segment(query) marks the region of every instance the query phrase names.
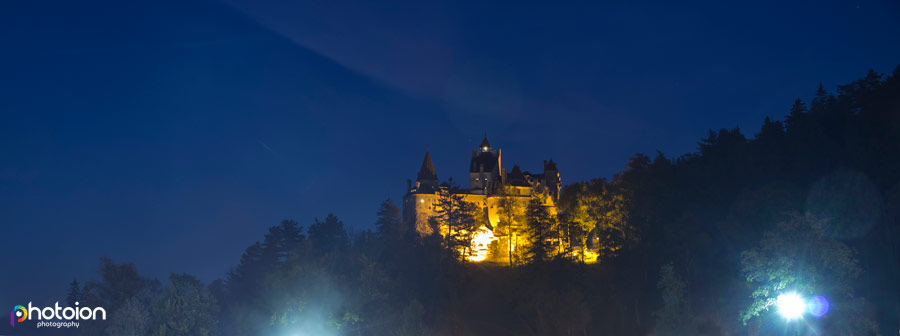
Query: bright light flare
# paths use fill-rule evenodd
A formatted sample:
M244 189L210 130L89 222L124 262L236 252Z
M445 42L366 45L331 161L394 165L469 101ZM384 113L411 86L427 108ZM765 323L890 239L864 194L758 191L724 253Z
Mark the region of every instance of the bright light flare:
M776 302L779 312L784 318L791 320L800 317L805 313L807 306L805 300L795 293L787 293L777 296Z
M494 240L494 236L492 232L483 225L479 230L475 232L473 239L470 246L470 255L466 256L467 261L478 262L484 261L487 257L489 244Z
M830 304L828 300L822 295L818 295L809 300L808 306L809 312L813 315L819 318L823 317L825 315L829 312L830 308Z

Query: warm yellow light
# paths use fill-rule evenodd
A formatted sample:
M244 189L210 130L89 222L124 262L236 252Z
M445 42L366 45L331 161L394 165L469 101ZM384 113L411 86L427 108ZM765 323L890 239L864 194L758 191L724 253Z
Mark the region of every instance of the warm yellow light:
M467 260L473 262L478 262L483 261L487 258L489 245L494 239L493 233L484 226L481 226L474 234L470 247L471 252L466 257Z
M424 203L424 199L420 199L420 203Z
M598 260L599 254L595 252L591 251L585 251L584 254L584 259L583 259L585 263L596 263Z

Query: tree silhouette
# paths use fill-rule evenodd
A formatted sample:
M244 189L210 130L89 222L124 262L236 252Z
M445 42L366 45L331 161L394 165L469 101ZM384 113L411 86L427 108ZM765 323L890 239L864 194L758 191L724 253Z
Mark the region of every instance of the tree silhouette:
M154 326L151 334L155 336L165 336L212 335L216 334L218 305L205 286L198 280L192 276L185 274L171 274L169 284L160 297L153 305Z
M450 181L441 185L438 189L438 197L433 204L435 214L428 219L435 233L443 236L442 240L446 251L456 258L464 257L469 247L472 235L478 223L477 214L477 207L469 202L465 201L458 187Z
M319 253L327 253L339 251L348 247L348 235L342 222L334 214L328 214L323 222L316 218L314 223L310 226L308 232L309 238L315 251Z
M75 303L82 300L82 296L80 284L78 283L77 279L73 279L72 283L70 285L69 289L67 293L67 303L69 307L76 307Z
M555 216L551 215L543 201L538 194L532 194L525 212L526 225L526 229L528 236L529 245L526 249L526 260L530 263L542 263L550 260L555 254L555 244L558 238L556 227L557 223Z
M388 198L383 201L376 213L377 219L375 225L377 234L383 239L390 241L398 241L405 235L407 231L402 222L400 210L391 199Z
M499 221L497 225L496 231L501 233L501 238L506 240L507 255L509 259L508 263L511 267L516 264L516 260L515 253L518 249L518 244L517 237L521 235L522 231L522 224L524 221L523 207L519 204L519 197L514 196L513 189L515 187L500 185L498 189L498 211Z

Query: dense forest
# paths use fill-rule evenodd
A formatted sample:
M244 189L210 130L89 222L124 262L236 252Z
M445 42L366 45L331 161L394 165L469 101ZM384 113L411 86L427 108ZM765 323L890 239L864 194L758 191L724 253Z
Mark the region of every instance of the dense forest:
M811 101L798 100L775 115L786 114L783 121L768 118L752 137L735 128L712 131L699 141L697 152L675 157L638 154L628 159L623 171L613 176L567 185L561 192L558 214L552 215L534 201L522 212L524 229L536 239L519 264L461 262L457 244L438 235L421 237L401 221L400 209L389 199L380 204L374 230L350 233L335 214L303 224L288 219L270 229L260 241L250 246L225 277L208 285L187 274L174 274L162 281L141 276L136 265L101 259L98 279L72 284L68 300L105 308L111 313L107 323L86 324L72 333L93 335L665 335L782 334L789 330L802 334L896 335L900 327L900 66L888 77L873 71L831 93L820 85ZM831 308L821 316L804 316L805 323L787 323L774 312L775 297L784 290L826 297ZM597 251L599 262L589 265L570 251L581 248Z

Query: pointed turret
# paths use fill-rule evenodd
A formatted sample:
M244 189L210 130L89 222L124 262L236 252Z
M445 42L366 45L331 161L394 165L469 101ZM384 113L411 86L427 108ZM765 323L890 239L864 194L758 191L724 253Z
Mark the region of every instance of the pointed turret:
M437 181L438 179L436 175L436 171L429 152L426 152L426 154L422 164L422 166L417 176L417 181L421 182L428 181Z
M479 147L482 151L483 152L487 152L491 150L491 147L486 137L486 135Z

